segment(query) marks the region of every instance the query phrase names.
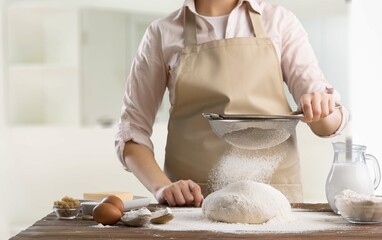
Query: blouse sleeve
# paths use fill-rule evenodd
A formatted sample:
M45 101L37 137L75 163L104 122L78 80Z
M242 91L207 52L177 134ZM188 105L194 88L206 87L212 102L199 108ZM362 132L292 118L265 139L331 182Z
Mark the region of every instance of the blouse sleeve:
M161 33L154 23L149 26L144 35L132 64L130 72L127 79L126 87L123 98L122 110L118 126L118 130L115 141L115 145L118 157L126 170L128 170L123 157L123 152L126 142L131 140L135 142L146 146L153 151L153 145L151 139L152 130L156 115L161 103L166 88L167 76L166 69L162 55Z
M314 92L325 92L329 89L333 89L334 98L336 103L340 104L341 99L340 95L329 83L325 78L323 73L319 66L316 55L308 39L308 35L300 22L292 12L288 12L285 16L284 21L280 30L282 38L281 41L281 65L284 79L296 103L298 104L301 96L304 94ZM342 121L340 127L334 134L328 137L337 135L346 127L349 117L349 113L345 107L341 107Z

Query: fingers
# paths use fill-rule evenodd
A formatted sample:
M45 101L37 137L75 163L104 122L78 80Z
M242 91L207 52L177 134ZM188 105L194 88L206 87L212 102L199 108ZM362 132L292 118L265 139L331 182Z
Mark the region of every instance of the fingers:
M189 190L189 185L188 181L182 180L179 181L175 183L175 185L176 186L178 191L174 192L175 193L177 205L187 205L191 204L194 200L194 198L192 194L190 188Z
M203 195L202 195L200 186L197 184L191 181L189 181L189 187L193 196L194 200L193 200L195 207L200 207L202 203L203 199Z
M301 120L304 122L309 123L316 122L326 117L332 113L333 113L335 106L333 96L332 94L323 93L319 93L315 92L315 93L306 94L302 96L300 100L300 104L304 114L304 116Z
M159 203L166 203L170 206L176 206L193 205L199 208L203 200L203 196L201 192L200 186L194 182L190 180L181 180L164 187L158 191L157 198Z

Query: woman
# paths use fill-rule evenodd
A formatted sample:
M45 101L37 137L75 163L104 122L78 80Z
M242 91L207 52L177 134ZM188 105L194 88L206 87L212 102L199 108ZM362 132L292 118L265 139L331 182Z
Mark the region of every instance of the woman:
M166 203L171 206L190 205L200 206L207 191L208 175L230 146L212 133L207 120L202 117L202 112L212 112L230 114L288 114L291 110L285 97L283 87L284 81L304 114L302 121L307 123L315 134L323 137L338 134L347 123L347 114L345 108L335 109L334 105L340 101L338 93L325 81L304 30L293 14L281 7L272 5L264 1L248 0L185 0L184 7L166 17L151 24L147 30L133 63L124 98L123 111L116 143L117 152L126 169L134 173L137 177L156 198L159 203ZM295 134L285 143L288 148L288 152L272 178L271 184L284 193L292 203L302 201L300 169L296 145ZM164 172L160 168L155 160L150 136L156 113L159 107L166 87L169 91L171 104Z

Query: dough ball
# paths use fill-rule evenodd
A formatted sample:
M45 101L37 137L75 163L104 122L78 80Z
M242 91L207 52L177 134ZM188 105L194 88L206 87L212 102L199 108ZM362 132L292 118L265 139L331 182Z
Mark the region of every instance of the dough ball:
M222 189L212 193L203 201L202 210L204 216L213 221L217 221L229 223L262 224L273 218L291 214L291 207L289 202L285 196L278 190L267 184L250 181L240 181L238 182L232 183Z

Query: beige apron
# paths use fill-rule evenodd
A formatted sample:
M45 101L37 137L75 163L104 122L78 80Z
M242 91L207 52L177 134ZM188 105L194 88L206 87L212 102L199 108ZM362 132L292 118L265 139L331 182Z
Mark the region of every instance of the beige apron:
M233 147L215 135L212 131L207 120L202 116L202 112L210 112L226 114L285 114L291 111L285 95L280 65L272 40L267 38L263 28L261 16L248 6L249 14L256 37L223 39L198 45L196 38L196 29L195 16L187 7L185 21L185 47L183 51L176 84L175 99L170 115L164 171L173 182L182 179L190 179L200 184L204 195L208 194L207 182L210 172L216 165L225 153ZM287 154L279 164L269 183L284 193L290 202L302 202L302 190L300 178L300 169L295 134L284 143L278 146L288 147Z

